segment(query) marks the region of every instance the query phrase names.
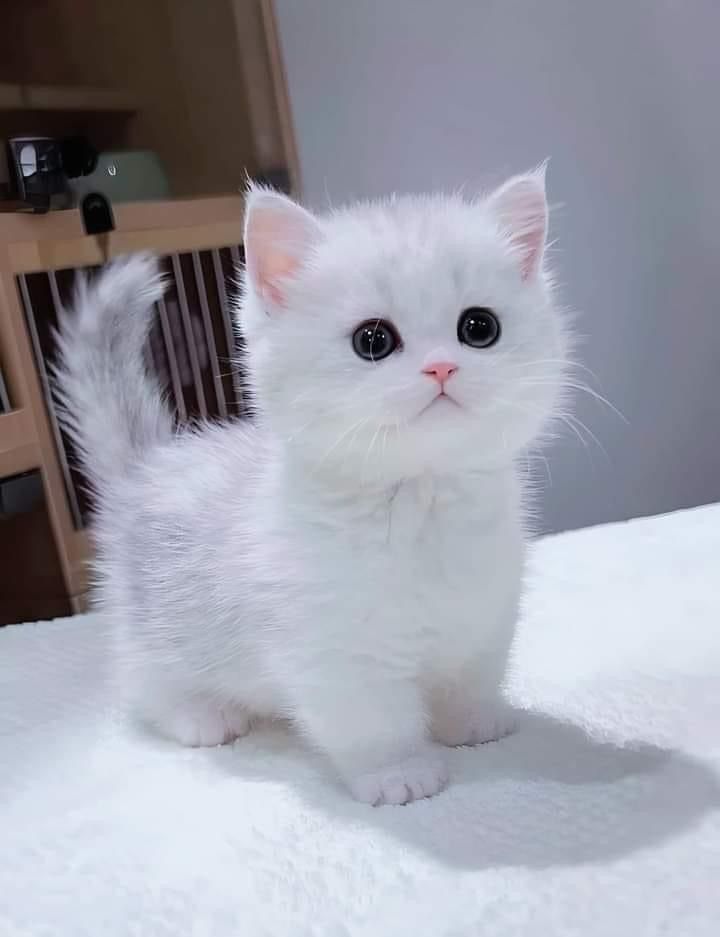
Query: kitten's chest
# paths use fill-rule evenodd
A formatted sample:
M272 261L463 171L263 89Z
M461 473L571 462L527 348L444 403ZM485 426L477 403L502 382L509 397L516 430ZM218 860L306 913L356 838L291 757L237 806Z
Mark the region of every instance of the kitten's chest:
M501 492L494 491L483 498L470 480L444 485L425 480L399 490L392 506L385 554L397 581L423 601L432 602L434 597L447 604L449 593L464 597L487 590L487 582L494 578L498 567L503 565L519 540L519 526L511 505Z
M428 478L404 483L391 492L384 503L365 513L359 512L338 537L332 536L320 547L319 558L323 569L352 604L370 613L372 605L381 596L389 616L395 606L406 614L411 607L417 615L435 614L439 606L446 610L458 603L465 605L488 593L502 569L515 562L521 543L518 514L504 488L480 490L474 479L440 483Z
M474 505L468 502L464 490L449 489L439 486L427 479L399 485L388 501L386 535L377 546L378 558L387 565L393 576L406 584L410 581L446 580L462 574L459 567L465 565L467 550L475 528Z

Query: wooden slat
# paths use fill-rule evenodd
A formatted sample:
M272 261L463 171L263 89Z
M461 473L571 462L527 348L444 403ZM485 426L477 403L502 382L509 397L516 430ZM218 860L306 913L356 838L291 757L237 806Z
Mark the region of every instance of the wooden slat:
M234 325L230 315L228 298L221 258L219 250L212 250L212 260L218 298L220 303L228 355L228 359L225 363L230 370L232 384L234 389L236 406L242 409L243 403L243 393L236 363L237 353L237 341L234 330Z
M8 465L32 459L41 471L48 513L69 595L73 595L84 589L83 566L86 553L77 552L87 548L74 527L68 504L62 475L35 365L33 354L25 327L23 312L9 261L7 246L0 243L0 338L4 364L10 370L12 402L19 407L23 420L27 421L22 432L28 435L27 446L20 447L7 460ZM29 451L28 446L36 447L39 452ZM12 413L3 416L11 419Z
M35 436L33 423L27 410L17 410L0 415L0 478L5 477L38 468L41 461L41 451Z
M174 228L189 228L226 222L241 224L244 210L244 197L240 194L214 197L126 203L113 206L116 232L133 232ZM81 237L84 233L80 213L77 209L56 211L41 215L26 213L0 214L0 242L51 240ZM233 242L241 240L239 229L233 238Z
M17 273L27 273L99 265L116 256L141 251L148 251L158 254L168 254L222 247L239 240L240 232L239 222L228 222L194 227L126 232L115 232L108 237L105 247L98 239L91 237L52 241L21 242L10 244L8 249L13 270Z
M192 321L186 293L181 264L178 256L174 254L171 258L171 264L175 289L179 307L186 352L191 370L196 398L201 418L207 419L207 407L202 378L202 371L199 360L196 340L194 335Z
M252 89L247 101L259 168L263 172L288 166L289 154L285 152L281 116L278 110L274 64L268 53L268 37L260 0L230 0L234 12L237 35L239 66L242 70L246 88Z
M31 415L27 409L16 409L0 415L0 454L21 446L26 446L36 441Z
M87 594L90 580L88 562L92 554L90 539L86 531L82 530L75 530L68 536L68 550L70 557L68 576L70 584L70 593L71 603L77 596L82 600Z
M42 457L38 444L30 444L5 451L0 451L0 479L4 479L30 471L39 469Z
M0 215L0 241L7 244L11 266L15 273L27 273L101 264L108 258L131 252L147 250L157 253L174 253L222 247L241 242L244 198L238 195L214 198L122 204L114 208L116 229L102 244L97 238L84 235L79 210L52 212L42 216L27 214Z
M171 383L173 390L175 405L179 419L183 424L187 419L187 413L182 384L179 373L176 352L174 347L173 338L165 297L161 297L157 304L158 314Z
M44 359L34 312L28 290L26 278L22 274L19 278L19 286L25 313L25 321L28 334L32 347L37 371L46 404L46 411L53 437L60 467L63 475L68 502L74 523L78 528L82 527L82 517L63 443L61 428L53 398L47 363ZM60 314L61 304L55 273L49 272L49 284L56 319Z
M227 409L221 373L222 369L219 364L213 328L200 256L197 251L192 251L192 258L193 272L198 299L201 310L205 340L208 352L209 362L218 409L221 419L227 418Z
M266 45L281 136L293 193L298 197L302 191L300 165L287 82L275 7L273 0L259 0L264 28Z

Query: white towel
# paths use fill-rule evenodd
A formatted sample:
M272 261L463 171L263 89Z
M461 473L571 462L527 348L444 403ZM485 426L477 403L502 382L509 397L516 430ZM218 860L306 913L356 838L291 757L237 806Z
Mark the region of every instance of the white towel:
M720 506L549 538L535 548L532 583L517 648L511 693L516 704L529 709L516 735L491 745L449 752L453 784L441 796L405 807L373 809L353 802L318 760L282 729L263 730L222 749L189 750L133 732L113 713L106 681L106 643L95 616L0 629L0 934L4 937L316 937L434 937L538 935L716 937L720 923Z

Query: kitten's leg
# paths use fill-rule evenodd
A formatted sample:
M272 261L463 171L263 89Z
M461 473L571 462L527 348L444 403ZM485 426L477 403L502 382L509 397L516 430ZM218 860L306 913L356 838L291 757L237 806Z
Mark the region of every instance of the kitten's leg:
M466 663L445 673L442 678L433 682L428 695L431 715L431 733L435 740L449 746L475 745L499 739L513 732L515 728L514 712L503 699L500 690L506 666L507 653L498 651L495 655L485 653Z
M402 804L438 793L446 785L448 777L445 762L427 738L427 720L419 690L413 683L402 681L378 681L377 675L357 671L351 674L344 667L333 675L337 678L328 682L327 676L310 689L307 684L297 701L297 717L315 745L325 751L356 799L373 805Z
M189 695L170 704L166 704L154 714L152 721L160 733L179 742L183 745L193 747L215 746L227 743L246 734L250 728L250 715L245 708L235 703L221 703L211 697Z

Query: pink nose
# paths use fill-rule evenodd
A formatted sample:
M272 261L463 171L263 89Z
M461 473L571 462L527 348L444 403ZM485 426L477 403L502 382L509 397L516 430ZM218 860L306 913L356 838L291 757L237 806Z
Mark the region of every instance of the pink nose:
M442 385L458 370L458 366L450 362L435 362L428 365L422 369L422 373L427 375Z

